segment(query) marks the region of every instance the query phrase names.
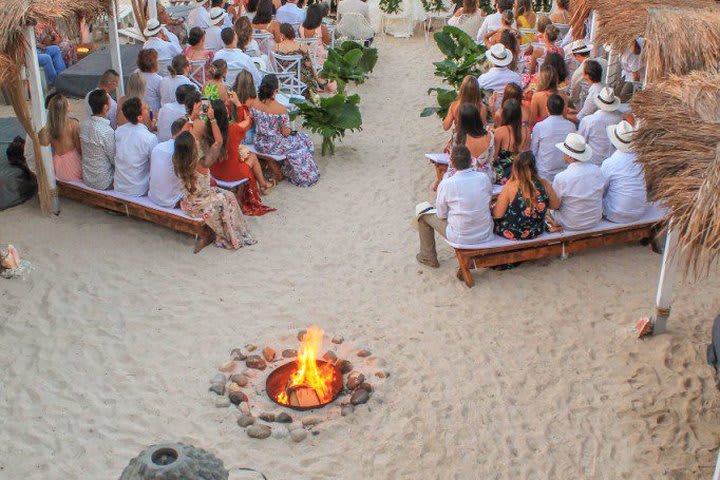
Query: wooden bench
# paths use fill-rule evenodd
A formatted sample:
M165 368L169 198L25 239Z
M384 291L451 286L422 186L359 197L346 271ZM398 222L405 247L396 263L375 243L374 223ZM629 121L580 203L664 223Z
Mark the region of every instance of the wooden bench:
M264 160L267 164L273 176L278 183L284 178L281 168L280 170L279 162L282 162L287 158L283 155L276 155L258 152L254 145L250 144L247 146L250 152L256 155L259 159Z
M654 251L659 252L655 237L662 228L665 218L665 211L657 206L651 205L643 218L636 222L625 224L616 224L604 220L596 227L589 231L577 232L568 231L544 234L534 240L522 241L510 240L497 236L491 241L472 249L455 248L459 266L458 278L462 279L469 288L475 285L470 269L477 269L558 256L565 258L567 255L585 250L626 243L639 242L652 245Z
M435 168L437 177L437 179L433 189L435 191L448 168L449 162L449 154L443 153L426 153L425 158L431 162ZM492 197L496 198L502 189L502 185L493 184Z

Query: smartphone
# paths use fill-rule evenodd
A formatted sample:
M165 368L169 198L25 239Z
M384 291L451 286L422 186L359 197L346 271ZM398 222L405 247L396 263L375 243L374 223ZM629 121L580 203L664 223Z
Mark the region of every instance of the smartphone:
M202 97L201 100L201 105L202 111L203 113L207 113L210 105L208 97Z
M291 136L295 136L298 133L297 130L291 130L290 134Z

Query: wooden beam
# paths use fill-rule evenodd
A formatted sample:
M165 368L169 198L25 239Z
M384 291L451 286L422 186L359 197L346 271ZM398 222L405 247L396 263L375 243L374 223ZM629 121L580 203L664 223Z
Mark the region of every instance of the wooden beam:
M118 7L117 0L113 0L112 5L112 15L109 19L109 33L110 45L111 63L113 68L119 75L119 80L118 87L116 91L116 97L118 101L125 94L124 79L118 31L118 22L117 15Z

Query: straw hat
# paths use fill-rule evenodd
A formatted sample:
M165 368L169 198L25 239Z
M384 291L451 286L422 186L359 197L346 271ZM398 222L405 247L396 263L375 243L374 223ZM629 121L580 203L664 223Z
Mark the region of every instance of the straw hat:
M420 217L425 214L435 213L435 208L429 202L425 201L416 205L415 210L415 214L412 219L411 223L413 227L418 228L418 222Z
M210 22L212 25L216 25L224 21L227 14L223 8L217 7L212 7L209 12L210 18Z
M192 2L194 6L199 6L204 5L209 1L207 0L192 0Z
M611 143L620 151L626 153L632 151L631 144L634 136L637 130L627 121L624 120L617 124L608 126L606 130Z
M609 112L616 111L620 106L621 102L619 98L615 96L613 88L605 87L600 90L600 92L593 99L594 103L596 104L599 109Z
M164 25L159 22L155 17L147 21L146 27L143 32L144 36L149 38L155 36L161 32Z
M496 66L501 67L507 66L511 63L513 59L513 55L511 51L507 49L503 44L497 43L492 46L491 48L486 51L485 55L488 60Z
M592 156L592 150L590 146L586 144L586 140L583 136L576 133L568 133L564 142L555 144L558 149L567 155L581 162L587 162Z
M590 53L592 50L592 46L587 44L583 39L579 39L572 42L571 47L571 52L574 54L579 54Z

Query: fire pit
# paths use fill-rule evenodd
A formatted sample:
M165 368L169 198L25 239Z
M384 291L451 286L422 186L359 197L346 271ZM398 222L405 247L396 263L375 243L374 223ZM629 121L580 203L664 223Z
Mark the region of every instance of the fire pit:
M266 383L266 391L271 400L280 405L302 411L321 407L334 401L342 391L343 385L343 375L337 367L327 362L320 360L316 360L317 379L321 382L311 382L303 378L303 369L298 362L289 362L275 369L268 377Z

